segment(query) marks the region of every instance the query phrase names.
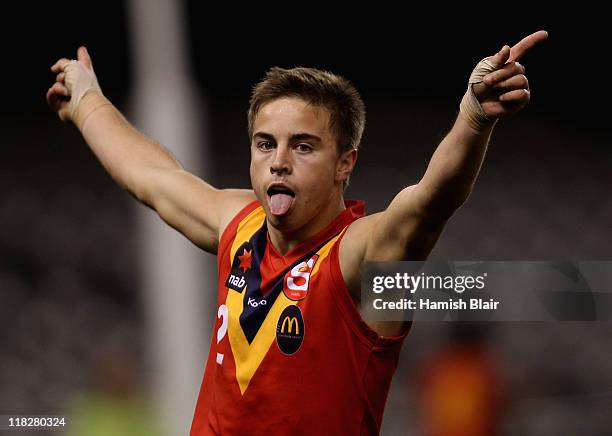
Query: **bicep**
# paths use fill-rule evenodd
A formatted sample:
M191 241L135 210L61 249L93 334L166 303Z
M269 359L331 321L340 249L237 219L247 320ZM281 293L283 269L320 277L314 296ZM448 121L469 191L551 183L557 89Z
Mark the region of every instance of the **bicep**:
M211 253L216 253L221 233L234 215L243 207L255 198L252 190L218 190L198 177L182 169L171 169L150 169L143 178L143 188L139 199L144 203L154 209L166 223L181 233L197 246Z
M447 219L426 215L422 206L424 193L420 190L418 185L412 185L401 191L392 201L386 209L373 224L366 245L364 260L381 261L425 260L428 256L442 232Z

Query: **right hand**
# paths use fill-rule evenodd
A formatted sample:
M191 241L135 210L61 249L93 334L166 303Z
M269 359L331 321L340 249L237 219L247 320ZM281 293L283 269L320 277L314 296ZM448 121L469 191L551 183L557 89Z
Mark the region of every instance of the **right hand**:
M548 33L544 31L538 31L524 38L511 48L505 44L496 55L485 58L479 62L471 73L468 83L468 89L460 104L460 113L471 128L477 131L482 131L492 127L497 119L518 112L530 101L530 93L528 81L524 74L525 68L517 62L530 49L548 37Z
M94 92L103 95L92 66L92 61L85 47L81 46L77 52L77 56L78 60L71 60L64 58L60 59L51 67L51 71L57 74L56 81L49 89L46 96L48 104L58 115L61 120L65 122L69 121L74 122L79 104L84 96L90 92Z
M525 75L525 67L518 62L530 49L548 38L547 31L538 31L524 38L512 47L504 46L499 53L489 58L490 63L498 68L484 76L480 82L473 85L473 91L487 117L492 118L502 118L517 112L527 105L530 99L530 91L528 81Z

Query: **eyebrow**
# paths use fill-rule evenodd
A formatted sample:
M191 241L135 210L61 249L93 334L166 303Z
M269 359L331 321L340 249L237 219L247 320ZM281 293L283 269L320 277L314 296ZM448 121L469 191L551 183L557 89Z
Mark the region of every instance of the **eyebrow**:
M291 142L308 140L322 142L321 138L315 135L308 133L297 133L290 136L290 140ZM260 138L271 141L276 141L273 135L269 133L263 132L256 132L253 136L253 138L259 137Z

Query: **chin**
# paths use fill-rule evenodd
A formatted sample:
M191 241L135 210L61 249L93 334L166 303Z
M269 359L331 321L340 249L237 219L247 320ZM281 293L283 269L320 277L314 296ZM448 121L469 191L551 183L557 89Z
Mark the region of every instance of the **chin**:
M278 216L271 213L267 207L264 209L266 213L266 217L269 224L270 225L279 230L287 231L292 229L296 227L293 219L294 211L282 216Z

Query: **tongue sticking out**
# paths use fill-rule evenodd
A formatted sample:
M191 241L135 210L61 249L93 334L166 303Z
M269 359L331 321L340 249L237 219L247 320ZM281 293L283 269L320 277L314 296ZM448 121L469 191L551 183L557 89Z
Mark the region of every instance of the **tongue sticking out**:
M281 193L278 193L270 196L270 205L272 214L277 215L282 215L286 213L290 207L294 199L294 197L290 195Z

